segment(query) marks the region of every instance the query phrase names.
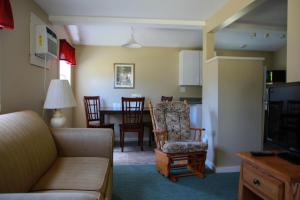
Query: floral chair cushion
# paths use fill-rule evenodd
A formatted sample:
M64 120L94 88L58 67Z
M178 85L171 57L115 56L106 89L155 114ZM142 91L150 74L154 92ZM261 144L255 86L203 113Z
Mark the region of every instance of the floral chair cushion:
M156 124L156 128L159 130L166 130L168 133L168 140L173 141L190 140L194 139L194 134L191 133L190 128L189 108L188 105L183 102L178 102L172 101L174 102L164 102L158 103L154 109L153 108L154 119Z
M166 153L184 153L191 152L206 151L207 149L207 143L203 143L195 141L170 141L172 142L166 141L164 145L162 147L162 151Z
M164 103L158 103L153 109L153 115L156 127L156 129L161 130L167 130L166 125L165 114L165 110L166 104Z

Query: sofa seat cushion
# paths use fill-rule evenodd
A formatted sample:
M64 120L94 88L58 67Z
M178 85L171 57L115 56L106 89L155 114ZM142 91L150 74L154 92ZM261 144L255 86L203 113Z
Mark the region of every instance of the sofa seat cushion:
M162 151L166 153L182 153L193 152L197 152L205 150L207 150L207 145L208 144L195 141L167 141L162 147Z
M105 192L107 187L109 175L111 169L109 159L105 158L95 157L59 157L54 164L45 175L41 177L41 178L33 188L32 191L57 190L70 190L93 191L100 191L101 195L105 196Z

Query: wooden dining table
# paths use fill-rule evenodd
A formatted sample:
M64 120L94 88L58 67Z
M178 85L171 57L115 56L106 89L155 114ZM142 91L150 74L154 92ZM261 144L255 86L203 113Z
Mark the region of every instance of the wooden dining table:
M122 113L122 107L101 107L100 112L100 122L104 124L105 122L105 116L116 115L121 115ZM152 130L152 124L151 119L150 121L146 121L142 124L144 124L144 127L148 127L149 129L149 146L151 146L151 142L154 140L154 136ZM150 111L148 107L145 107L142 114L150 116Z
M114 115L121 115L122 113L122 108L120 107L101 107L100 112L100 122L104 124L105 120L105 116ZM150 115L150 111L148 107L145 107L143 111L143 114L146 115Z

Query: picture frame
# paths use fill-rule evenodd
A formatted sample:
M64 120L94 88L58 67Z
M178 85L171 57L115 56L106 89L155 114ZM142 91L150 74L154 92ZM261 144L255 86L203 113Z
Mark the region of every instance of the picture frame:
M114 88L119 89L133 89L135 85L135 64L131 63L115 63L114 66Z

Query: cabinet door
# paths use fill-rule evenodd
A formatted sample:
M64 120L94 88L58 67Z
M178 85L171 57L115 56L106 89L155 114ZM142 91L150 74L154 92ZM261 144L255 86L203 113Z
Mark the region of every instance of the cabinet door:
M179 85L201 85L202 79L200 75L201 74L202 60L202 51L181 51L180 54L179 73Z

